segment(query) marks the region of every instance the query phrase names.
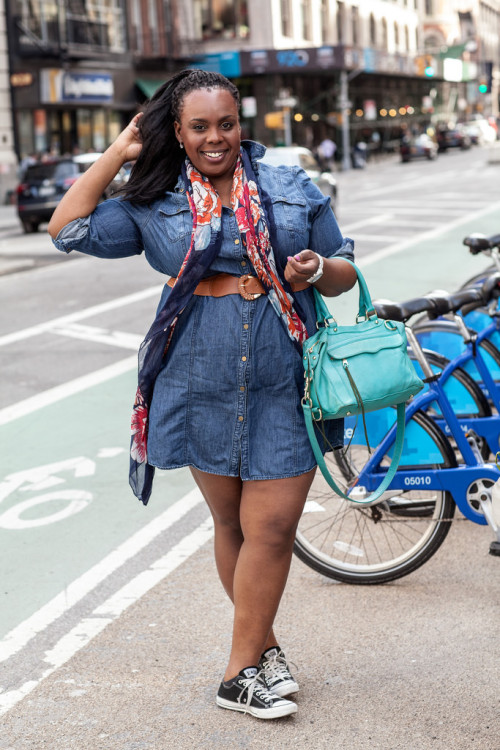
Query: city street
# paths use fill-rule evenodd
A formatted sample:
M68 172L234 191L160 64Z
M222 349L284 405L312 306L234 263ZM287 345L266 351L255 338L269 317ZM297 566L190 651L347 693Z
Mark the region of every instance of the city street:
M154 315L164 279L140 257L111 262L57 252L46 233L23 235L13 206L0 207L0 355L2 363L0 398L0 564L3 598L0 622L0 750L138 750L268 748L419 750L500 750L500 662L496 640L499 606L500 561L488 554L489 530L457 520L438 555L405 579L378 588L336 584L294 560L278 623L284 649L297 667L299 712L294 718L266 723L215 707L215 695L230 642L231 611L216 576L211 547L212 531L209 514L187 471L157 472L153 497L146 509L134 499L127 481L129 418L135 391L137 348ZM339 196L337 216L343 234L355 239L357 257L373 297L400 300L438 288L453 289L489 263L486 258L472 257L461 242L469 232L500 233L500 164L491 162L487 147L450 151L431 162L420 160L403 165L395 154L358 171L336 172ZM328 301L340 321L350 323L358 301L355 290L344 300Z

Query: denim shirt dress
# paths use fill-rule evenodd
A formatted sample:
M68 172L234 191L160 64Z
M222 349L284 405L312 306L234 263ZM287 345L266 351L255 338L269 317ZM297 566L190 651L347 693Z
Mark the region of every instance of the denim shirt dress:
M300 402L304 386L302 358L265 295L249 301L234 293L220 298L194 296L179 318L163 367L156 380L149 418L148 463L158 468L172 469L190 465L206 472L249 480L296 477L317 465L308 439ZM117 198L100 203L89 217L75 220L62 229L53 244L65 253L74 250L103 258L121 258L144 252L149 264L162 274L176 277L191 242L192 217L181 179L174 190L146 207ZM260 186L269 194L272 202L277 246L272 250L285 266L287 257L308 248L326 257L353 258L353 241L342 236L327 199L299 167L274 167L257 161L266 151L262 145L247 141L242 144L250 154ZM222 246L209 275L222 272L237 276L255 272L244 251L233 210L222 207ZM296 293L306 317L308 335L316 332L313 287ZM343 443L342 421L325 422L327 438L334 447ZM160 307L172 290L165 285Z

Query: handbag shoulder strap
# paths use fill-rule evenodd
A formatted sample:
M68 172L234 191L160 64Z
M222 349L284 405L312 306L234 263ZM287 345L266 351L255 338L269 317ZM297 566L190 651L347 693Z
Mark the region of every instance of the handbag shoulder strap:
M385 476L378 488L366 498L362 499L356 499L345 494L338 486L329 471L317 439L314 429L311 406L303 405L306 426L311 445L318 465L325 479L331 488L341 497L354 503L362 505L369 505L379 498L389 486L396 473L401 457L403 449L405 425L405 402L397 405L397 427L392 460Z
M376 314L366 282L362 273L355 263L343 257L342 260L349 263L355 270L358 278L359 292L359 317L370 317ZM333 318L327 307L321 294L314 288L315 304L318 322L321 324L325 321Z

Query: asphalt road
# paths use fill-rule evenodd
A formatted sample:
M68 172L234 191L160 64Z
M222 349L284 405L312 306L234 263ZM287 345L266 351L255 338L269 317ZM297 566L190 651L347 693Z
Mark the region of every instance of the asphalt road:
M488 555L488 529L457 521L439 553L410 577L386 586L367 588L335 584L294 560L278 623L283 647L297 667L299 712L294 718L266 723L216 708L214 699L230 641L231 613L214 571L208 514L186 470L160 473L149 508L137 504L127 486L128 419L135 386L135 350L154 313L162 279L139 258L111 263L56 253L46 235L22 236L12 207L0 209L0 355L3 363L0 396L0 564L3 598L0 620L0 713L2 717L0 749L163 750L191 748L343 748L500 750L500 664L495 635L499 614L499 560ZM357 256L374 297L404 298L439 287L453 288L487 263L469 255L460 242L470 231L498 232L500 197L499 167L488 163L486 150L443 154L436 162L399 163L395 158L338 176L340 198L338 216L342 231L356 240ZM334 310L338 317L348 319L356 305L355 294Z

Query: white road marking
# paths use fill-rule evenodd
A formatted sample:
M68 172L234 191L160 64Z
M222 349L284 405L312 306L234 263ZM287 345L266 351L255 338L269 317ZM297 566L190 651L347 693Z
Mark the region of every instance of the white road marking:
M342 232L344 235L356 229L374 224L385 223L392 221L393 217L391 214L377 214L376 216L368 218L363 219L355 222L351 224L347 224L342 226Z
M138 302L161 293L164 286L160 285L147 288L141 291L110 300L42 323L4 335L0 337L0 346L5 346L12 343L32 337L51 330L52 328L65 325L112 310L131 304Z
M4 661L20 651L39 633L44 630L81 600L104 580L149 544L154 539L180 519L203 500L201 493L195 488L171 506L163 513L152 520L100 561L74 581L31 616L7 633L0 643L0 662Z
M137 356L130 356L106 367L49 389L10 406L0 410L0 426L68 397L137 368Z
M400 241L404 238L393 235L379 234L377 231L373 234L365 234L355 233L354 239L356 243L361 242L376 242L391 243L395 241Z
M45 653L44 660L50 667L36 680L27 681L19 689L0 693L0 715L4 714L35 689L44 680L64 664L116 619L129 607L136 602L212 538L213 534L213 523L210 517L183 539L165 555L133 579L94 611L90 617L85 618L69 632L63 636L53 648Z
M358 264L361 268L371 265L385 258L403 251L412 246L430 239L436 238L470 221L474 221L486 214L491 213L500 209L500 202L496 202L478 211L471 213L465 215L455 221L433 229L370 254L359 259Z
M95 326L91 326L74 323L56 325L50 329L51 333L81 340L90 341L132 350L137 351L144 337L141 335L107 329Z

